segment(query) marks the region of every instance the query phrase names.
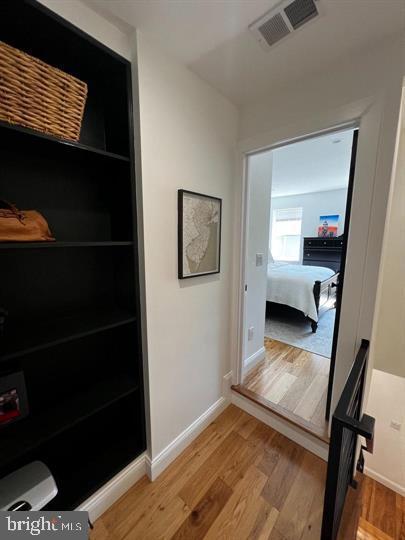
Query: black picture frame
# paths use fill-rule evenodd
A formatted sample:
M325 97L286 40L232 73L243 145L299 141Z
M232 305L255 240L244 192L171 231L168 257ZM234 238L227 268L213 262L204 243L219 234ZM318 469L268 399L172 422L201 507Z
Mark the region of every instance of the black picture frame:
M180 189L178 191L178 279L187 279L195 277L199 277L208 275L212 275L220 273L221 257L222 218L222 199L217 197L192 191ZM217 266L215 270L185 274L183 264L183 251L184 247L183 242L184 210L184 196L193 196L197 198L209 199L215 202L219 205L218 232L217 261Z

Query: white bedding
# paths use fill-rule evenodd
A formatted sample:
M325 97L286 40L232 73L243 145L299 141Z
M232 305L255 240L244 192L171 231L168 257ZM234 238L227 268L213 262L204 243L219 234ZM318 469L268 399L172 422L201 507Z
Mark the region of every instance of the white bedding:
M287 305L301 311L313 320L317 322L318 318L313 292L314 282L318 280L323 281L334 275L334 271L326 267L308 266L277 262L268 264L267 277L267 292L266 299L269 301Z

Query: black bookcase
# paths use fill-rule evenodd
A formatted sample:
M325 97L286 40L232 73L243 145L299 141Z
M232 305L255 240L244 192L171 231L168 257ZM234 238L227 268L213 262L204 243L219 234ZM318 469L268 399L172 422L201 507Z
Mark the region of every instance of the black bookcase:
M36 459L48 464L60 491L48 509L73 509L141 453L145 448L144 406L140 320L131 79L130 63L33 0L1 0L0 5L0 40L5 42L73 75L88 84L88 96L79 143L68 142L21 127L0 122L0 198L14 203L21 209L37 209L45 216L56 239L55 243L0 243L0 304L9 314L0 344L0 377L17 372L24 373L29 410L28 417L0 428L0 477Z

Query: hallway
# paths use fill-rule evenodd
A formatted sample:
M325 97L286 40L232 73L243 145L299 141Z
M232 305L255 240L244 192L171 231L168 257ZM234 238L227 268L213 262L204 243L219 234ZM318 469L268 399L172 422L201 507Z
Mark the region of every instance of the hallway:
M146 476L134 486L97 521L90 540L134 540L181 539L185 540L222 539L319 540L322 513L326 463L238 408L231 404L215 421L208 426L186 450L152 484ZM357 517L356 509L360 509L363 529L353 539L399 540L405 538L404 500L379 484L366 478L363 504L351 504L352 514L347 516L345 534L340 540L352 540L348 535ZM378 536L370 535L373 530Z

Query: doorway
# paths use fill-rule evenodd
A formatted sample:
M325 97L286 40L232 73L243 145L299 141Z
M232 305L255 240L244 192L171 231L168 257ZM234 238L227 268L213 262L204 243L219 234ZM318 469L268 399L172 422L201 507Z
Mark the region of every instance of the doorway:
M324 440L328 438L327 420L329 416L339 330L339 321L345 270L358 135L358 128L353 126L342 130L335 130L323 135L313 135L302 140L281 144L247 156L245 275L243 322L243 355L242 380L236 389L245 396Z

